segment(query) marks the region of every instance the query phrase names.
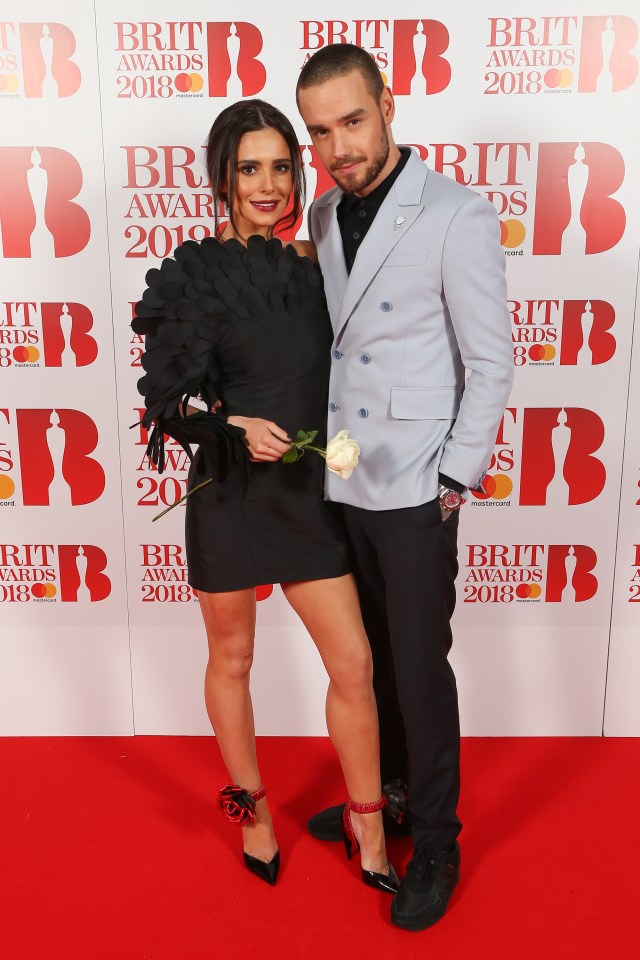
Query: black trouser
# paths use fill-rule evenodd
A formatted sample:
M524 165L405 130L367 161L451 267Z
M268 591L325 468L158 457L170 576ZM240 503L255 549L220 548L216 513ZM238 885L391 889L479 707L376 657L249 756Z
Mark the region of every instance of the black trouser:
M455 605L455 578L457 574L457 510L443 523L438 499L417 507L382 511L371 511L347 505L340 506L353 554L354 573L359 592L364 622L373 653L375 691L380 721L382 783L398 777L409 783L409 808L413 825L414 845L442 848L452 844L461 829L456 810L459 793L459 720L456 681L447 657L452 641L450 621Z

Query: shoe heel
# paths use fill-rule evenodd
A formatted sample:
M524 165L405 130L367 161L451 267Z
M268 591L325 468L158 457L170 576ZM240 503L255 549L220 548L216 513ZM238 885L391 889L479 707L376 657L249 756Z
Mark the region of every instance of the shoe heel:
M354 849L353 844L349 837L345 833L343 839L347 861L353 859Z

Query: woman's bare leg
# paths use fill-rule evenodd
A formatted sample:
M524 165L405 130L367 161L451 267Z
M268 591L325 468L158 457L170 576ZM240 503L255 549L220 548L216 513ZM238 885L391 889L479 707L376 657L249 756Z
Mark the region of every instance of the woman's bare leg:
M381 797L378 720L375 699L372 687L372 661L370 648L362 621L356 588L352 576L348 575L340 578L283 584L283 590L289 602L300 617L316 644L329 676L326 712L328 731L341 763L350 800L360 803L370 803ZM352 813L354 832L361 845L361 861L364 869L386 873L387 859L381 813L359 815Z
M199 599L207 634L209 654L205 677L205 700L207 712L232 782L252 792L262 785L257 761L253 712L249 686L250 670L253 658L256 611L255 592L253 588L225 593L208 593L199 591ZM256 817L254 825L243 827L244 851L266 862L271 860L277 848L266 797L256 803Z

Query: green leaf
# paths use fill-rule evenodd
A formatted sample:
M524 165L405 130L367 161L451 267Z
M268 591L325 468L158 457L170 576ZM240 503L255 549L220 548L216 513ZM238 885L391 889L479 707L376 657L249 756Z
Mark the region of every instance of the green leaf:
M295 445L300 449L301 449L309 444L314 440L317 435L318 431L317 430L306 433L302 431L299 431L295 441Z
M300 454L298 450L295 446L291 446L285 453L282 458L283 463L291 463L296 462L299 458Z

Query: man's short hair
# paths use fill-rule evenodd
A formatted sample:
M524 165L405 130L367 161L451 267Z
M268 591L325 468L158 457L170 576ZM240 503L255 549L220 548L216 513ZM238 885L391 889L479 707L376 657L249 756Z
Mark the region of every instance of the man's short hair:
M370 54L357 45L337 43L325 46L315 52L305 64L300 73L296 89L296 99L300 90L346 75L356 70L362 75L368 90L378 103L384 88L384 82L381 73Z

